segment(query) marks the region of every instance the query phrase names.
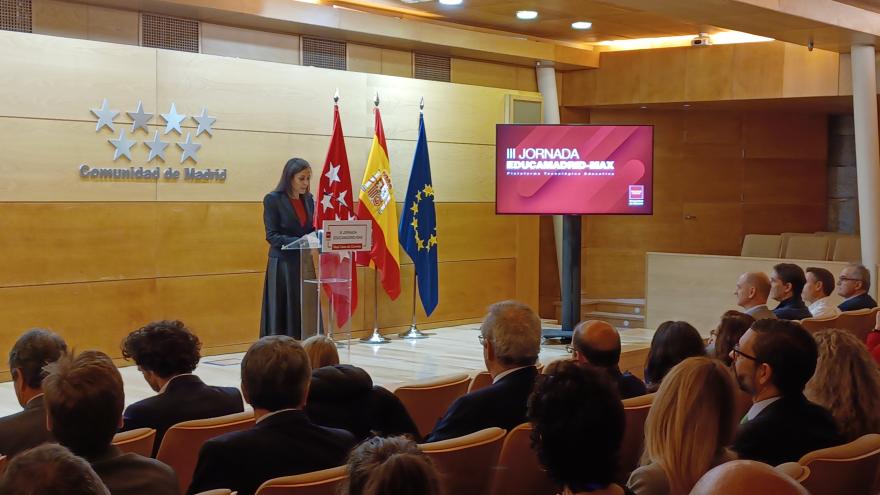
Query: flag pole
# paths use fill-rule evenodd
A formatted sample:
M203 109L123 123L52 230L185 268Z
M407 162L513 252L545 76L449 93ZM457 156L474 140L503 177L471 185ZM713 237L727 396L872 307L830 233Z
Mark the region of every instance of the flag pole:
M374 269L374 325L372 334L368 337L360 338L361 342L371 344L383 344L388 343L391 341L380 334L379 330L378 309L378 268L377 265ZM380 102L378 91L376 94L374 101L374 106L377 110Z

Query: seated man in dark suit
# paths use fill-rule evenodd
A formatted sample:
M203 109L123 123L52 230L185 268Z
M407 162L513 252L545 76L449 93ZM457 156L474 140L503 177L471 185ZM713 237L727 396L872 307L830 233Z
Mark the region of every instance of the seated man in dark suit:
M77 355L66 355L47 367L48 375L44 381L45 400L47 413L47 424L56 439L75 454L86 459L113 495L175 495L179 493L177 476L170 467L156 460L131 453L123 453L110 443L122 422L124 399L123 383L121 375L109 356L99 351L85 351Z
M799 320L812 317L812 315L802 299L802 293L806 280L804 272L798 265L790 263L781 263L774 266L770 279L771 285L770 296L780 303L772 310L778 319Z
M793 321L764 319L756 321L731 352L736 376L741 388L752 396L753 404L740 425L732 448L741 459L751 459L774 465L797 460L806 453L842 443L833 418L827 410L808 401L803 394L804 387L814 373L818 357L817 344L809 333L798 323Z
M192 333L179 321L157 321L149 324L129 334L122 343L122 353L125 358L134 360L147 382L158 395L131 404L125 409L123 431L145 427L157 429L153 453L154 457L165 433L171 426L184 421L222 416L243 411L243 402L238 389L231 387L218 387L205 385L193 372L199 362L201 344L197 336Z
M46 427L46 418L42 382L45 375L43 371L44 366L59 359L67 350L66 344L60 336L44 329L32 329L23 334L16 342L10 352L9 361L14 390L19 403L25 410L0 419L0 453L10 458L21 452L46 442L55 441Z
M492 305L481 326L479 340L482 345L485 364L493 379L492 385L457 398L424 441L431 442L458 437L490 427L499 427L508 430L526 421L527 402L538 373L535 365L540 351L541 327L539 318L527 305L514 301L504 301Z
M643 395L647 393L644 382L627 371L622 373L619 368L619 361L621 353L621 344L620 337L616 329L610 324L604 321L596 320L586 320L576 326L573 333L571 347L574 359L580 362L589 364L606 372L614 381L618 388L621 399L629 398Z
M190 494L221 488L237 491L239 495L252 495L263 482L273 478L325 469L345 464L348 453L355 444L354 435L344 430L319 426L311 421L302 410L308 394L311 372L308 357L300 344L289 336L268 336L260 339L249 348L241 364L242 393L254 410L257 425L247 430L229 433L209 440L202 447L189 490Z
M840 274L837 283L837 294L846 299L837 307L842 311L850 311L873 308L877 306L876 301L867 293L870 288L870 273L867 268L860 264L850 264L843 269Z

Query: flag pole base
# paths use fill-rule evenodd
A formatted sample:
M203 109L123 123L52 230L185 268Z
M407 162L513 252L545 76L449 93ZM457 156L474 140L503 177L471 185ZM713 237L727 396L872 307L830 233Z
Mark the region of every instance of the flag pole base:
M429 335L421 332L414 323L408 331L400 333L398 337L409 340L420 339L424 339L429 337Z
M379 333L377 329L374 329L372 335L368 337L361 338L360 341L369 344L383 344L390 343L391 340L383 336Z

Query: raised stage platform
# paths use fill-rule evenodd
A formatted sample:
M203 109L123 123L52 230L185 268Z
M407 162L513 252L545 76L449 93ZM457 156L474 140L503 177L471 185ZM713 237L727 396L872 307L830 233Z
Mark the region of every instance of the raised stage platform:
M369 372L375 383L392 390L403 383L456 373L474 374L485 369L481 347L477 339L480 324L469 324L428 330L429 338L417 340L405 340L394 337L390 343L379 345L369 345L353 340L350 346L339 349L341 360L363 368ZM244 353L204 357L195 372L208 384L240 387L240 363ZM642 377L644 361L654 330L634 329L621 330L622 349L621 368ZM120 369L124 381L126 405L154 394L144 380L137 367L132 365ZM0 383L0 417L22 410L17 402L11 382ZM540 361L545 364L566 356L565 346L549 342L542 346Z

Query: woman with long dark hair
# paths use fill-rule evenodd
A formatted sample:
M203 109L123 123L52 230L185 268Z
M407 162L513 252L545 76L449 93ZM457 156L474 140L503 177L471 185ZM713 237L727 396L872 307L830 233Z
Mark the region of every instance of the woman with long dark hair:
M291 158L285 165L277 186L263 198L263 216L267 242L270 246L263 295L260 335L287 335L297 339L302 339L302 309L312 312L314 303L302 300L301 287L301 252L297 250L281 250L282 247L316 230L313 225L314 199L309 190L312 166L303 158Z

